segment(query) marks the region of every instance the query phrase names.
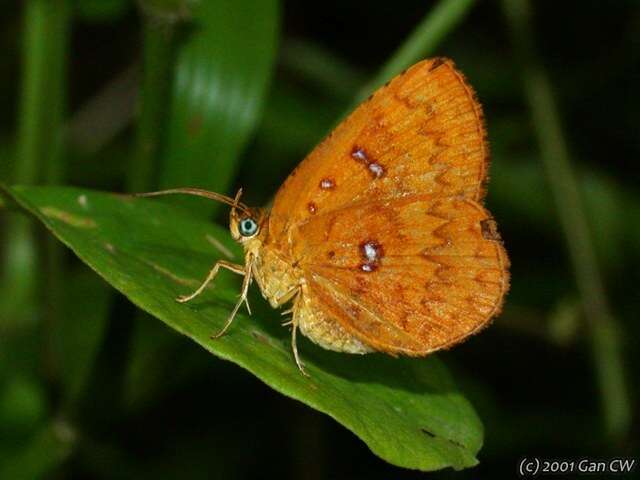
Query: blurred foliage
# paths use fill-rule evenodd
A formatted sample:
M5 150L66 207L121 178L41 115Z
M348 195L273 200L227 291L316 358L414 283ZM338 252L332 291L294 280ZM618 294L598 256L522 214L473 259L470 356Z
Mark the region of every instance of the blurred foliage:
M278 7L275 0L217 0L213 2L201 2L194 7L189 28L192 32L182 44L176 60L165 150L159 165L159 186L164 188L186 185L201 187L226 193L236 171L237 158L245 146L257 123L275 60L278 19ZM207 214L220 205L213 203L207 206L183 198L179 200L193 211Z
M635 163L640 147L637 129L640 7L628 0L604 5L586 2L472 2L463 0L388 2L165 1L151 0L27 0L12 3L0 20L0 112L0 178L8 183L62 183L110 191L183 184L203 186L229 194L242 185L247 203L266 204L294 166L328 132L361 95L415 55L434 54L452 57L477 91L485 110L493 158L488 203L498 221L512 261L512 287L503 314L487 332L440 356L486 426L479 466L457 473L456 477L514 476L517 458L534 453L553 457L627 455L640 451L638 411L638 359L637 284L640 279L640 194ZM0 218L0 478L207 478L300 477L413 478L419 474L382 463L360 440L327 417L280 395L229 363L220 361L137 310L68 252L56 248L42 229L5 203ZM591 246L586 268L573 254L575 229L566 225L567 208L584 217L581 235ZM255 291L252 304L261 313L241 323L285 335ZM584 287L586 278L606 300L605 342L589 318L601 317ZM171 200L185 215L224 221L223 209ZM216 256L213 246L202 245L200 258L185 258L184 268L203 270ZM531 84L542 77L543 100L531 94ZM508 11L524 7L526 28ZM553 173L559 154L569 175ZM548 138L566 146L559 150L549 149ZM422 42L416 51L409 48L416 37Z

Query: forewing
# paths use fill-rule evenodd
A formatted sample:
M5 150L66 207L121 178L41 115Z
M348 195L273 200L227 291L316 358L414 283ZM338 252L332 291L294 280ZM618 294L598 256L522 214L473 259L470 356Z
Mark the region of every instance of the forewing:
M416 196L371 202L358 208L344 208L318 217L312 222L304 223L292 233L293 253L309 285L309 295L350 333L369 346L385 352L421 355L456 343L481 328L499 311L508 285L508 260L496 230L495 224L486 210L475 201L460 197L438 198L431 195Z
M482 197L488 157L481 109L471 88L450 60L432 59L418 63L377 91L333 131L292 173L277 193L270 217L269 229L272 242L284 239L289 229L318 215L349 206L385 198L429 193L438 196L458 196L478 200Z

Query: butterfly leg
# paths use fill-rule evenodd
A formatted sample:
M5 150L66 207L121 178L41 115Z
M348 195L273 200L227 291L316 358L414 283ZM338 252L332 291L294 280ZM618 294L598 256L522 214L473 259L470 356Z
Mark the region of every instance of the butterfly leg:
M191 300L201 294L210 282L214 280L220 268L224 268L238 274L245 275L245 267L241 265L232 263L224 260L218 260L210 271L202 284L194 292L189 295L181 295L176 300L181 303L185 303Z
M276 303L279 305L286 303L294 297L296 297L290 309L288 309L281 312L281 316L285 316L290 314L294 312L296 308L297 295L300 295L300 286L296 285L284 294L276 298ZM293 324L293 320L292 318L282 323L282 326L287 326Z
M304 368L304 364L301 360L298 351L297 344L297 340L298 320L296 316L298 309L298 302L301 302L302 293L299 289L293 304L293 306L290 311L294 312L290 322L292 326L291 344L292 350L296 364L301 372L304 376L309 377Z
M248 292L252 279L252 262L249 257L245 266L242 272L244 276L240 297L234 308L228 318L226 323L222 329L211 337L212 339L216 339L224 335L232 323L239 309L243 303L246 303L249 313L251 313L248 302Z
M294 356L295 361L300 371L304 376L309 377L304 368L304 365L299 356L297 345L296 335L298 326L295 320L292 324L292 334L291 339L292 349Z

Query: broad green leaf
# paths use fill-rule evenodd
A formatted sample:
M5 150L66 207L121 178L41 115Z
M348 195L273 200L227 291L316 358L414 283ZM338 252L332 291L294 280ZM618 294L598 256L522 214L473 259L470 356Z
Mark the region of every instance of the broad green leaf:
M195 186L226 193L235 172L238 158L258 120L275 57L278 17L277 0L216 0L194 3L189 24L185 26L184 37L178 49L167 133L167 139L160 166L160 187ZM210 213L216 204L200 205L199 212ZM189 198L178 200L186 205L196 205Z
M231 273L190 304L178 304L174 298L195 288L213 261L222 256L220 248L239 254L225 229L210 224L169 205L148 199L132 199L124 196L67 188L39 187L17 187L6 191L23 207L39 219L83 260L137 305L219 357L233 362L248 370L274 389L331 416L364 440L374 453L394 465L423 470L433 470L451 466L458 469L474 465L482 442L482 425L469 403L457 390L445 368L434 355L425 359L392 358L384 355L353 356L325 351L302 339L299 345L310 379L301 375L293 361L288 330L280 326L282 318L277 311L265 310L251 318L242 312L226 335L218 340L209 339L224 323L237 295L237 282L230 283ZM263 305L254 298L254 308Z

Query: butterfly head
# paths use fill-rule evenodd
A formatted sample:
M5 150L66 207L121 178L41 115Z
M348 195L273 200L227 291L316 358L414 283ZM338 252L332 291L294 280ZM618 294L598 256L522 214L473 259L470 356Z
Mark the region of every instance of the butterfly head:
M241 243L245 243L256 238L260 233L263 214L257 210L253 210L248 213L246 212L232 212L230 216L230 229L232 237L237 241Z
M230 213L230 229L233 239L243 244L255 239L259 236L264 218L264 214L262 210L249 208L239 202L243 190L239 190L234 200Z

